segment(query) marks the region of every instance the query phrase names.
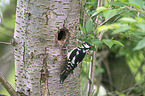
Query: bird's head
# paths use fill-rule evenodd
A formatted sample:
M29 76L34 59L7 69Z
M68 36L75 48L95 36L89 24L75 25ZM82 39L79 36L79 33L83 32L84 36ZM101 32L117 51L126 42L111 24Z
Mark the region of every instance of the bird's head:
M89 50L93 47L87 42L83 42L77 39L78 42L80 42L85 50Z
M83 44L82 42L82 46L86 49L91 49L92 47L88 42L84 42Z

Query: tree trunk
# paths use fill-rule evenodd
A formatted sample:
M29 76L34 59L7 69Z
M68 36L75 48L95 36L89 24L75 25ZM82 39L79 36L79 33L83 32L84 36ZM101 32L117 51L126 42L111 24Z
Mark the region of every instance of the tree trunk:
M15 66L16 74L15 72L16 80L16 91L21 94L29 96L81 96L79 73L78 68L74 71L73 75L69 76L68 77L63 84L60 84L59 79L60 73L65 65L66 63L66 59L67 51L69 51L76 46L76 42L75 41L77 36L80 10L80 0L17 0L17 7L16 16L15 31L14 36L16 45L15 46L14 54L15 60Z

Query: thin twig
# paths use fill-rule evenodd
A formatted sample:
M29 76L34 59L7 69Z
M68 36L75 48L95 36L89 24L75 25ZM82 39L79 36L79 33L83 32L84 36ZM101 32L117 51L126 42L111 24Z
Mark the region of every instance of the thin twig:
M89 75L89 80L87 88L87 92L88 96L90 96L92 95L91 92L92 94L91 90L92 78L91 80L92 71L92 62L91 62L90 62ZM92 55L91 57L91 61L92 61ZM91 81L91 84L90 82Z
M109 95L113 96L111 95L117 96L121 93L125 93L133 90L136 88L137 88L138 85L142 85L139 83L134 84L132 87L131 87L120 92L115 92L117 91L112 92L108 92L107 95L111 96ZM126 96L129 96L129 94L126 94ZM135 95L138 96L140 95ZM144 83L144 82L143 81L143 83Z
M92 83L90 85L90 82L88 82L88 86L87 90L88 96L92 96L93 89L94 81L95 68L96 60L96 53L94 50L93 55L92 57L91 55L91 61L93 62L90 62L89 76L89 77ZM100 5L100 0L98 0L98 7L100 6L99 3ZM96 45L95 47L96 51L98 47ZM96 17L97 21L96 19L97 22L98 23L98 15L97 18ZM94 32L94 34L95 34L95 33Z
M83 7L84 5L84 11L83 9L84 13L83 14L84 17L83 20L84 18L83 23L83 27L85 27L85 20L86 22L85 18L86 20L85 15L85 9L86 3L84 3ZM83 1L86 2L86 1L87 0Z
M110 69L108 64L108 60L102 62L104 63L107 73L109 79L110 89L113 90L113 82Z
M7 96L9 95L0 94L0 96Z
M0 42L0 44L6 44L11 45L11 43L7 42Z
M93 59L92 72L92 78L91 76L92 82L92 87L91 88L92 92L94 91L92 90L93 88L94 83L95 71L96 67L95 69L96 65L95 67L96 63L96 51L94 51L93 54ZM91 92L91 94L92 94L92 93Z
M9 93L11 96L18 96L18 95L12 87L4 77L0 72L0 81L5 88Z

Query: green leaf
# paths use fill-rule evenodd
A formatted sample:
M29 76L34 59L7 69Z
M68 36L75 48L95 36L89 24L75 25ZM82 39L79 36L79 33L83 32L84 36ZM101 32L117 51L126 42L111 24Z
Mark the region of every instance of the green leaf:
M86 23L86 26L85 27L87 32L91 32L93 29L93 23L90 18Z
M112 5L118 7L122 7L126 4L124 4L120 2L112 2L114 3L109 3Z
M99 31L107 31L109 28L110 30L112 26L108 25L103 25L101 26L100 26L96 29Z
M137 23L144 23L145 22L144 18L140 17L136 17L135 19L137 20Z
M100 49L102 46L102 42L98 39L92 39L91 41L93 42L91 43L99 47Z
M137 45L133 50L137 50L141 49L145 47L145 38L143 39L140 41L139 41Z
M115 29L117 30L114 30L112 34L114 34L124 32L130 29L131 27L127 25L128 26L120 26L122 27Z
M96 11L99 12L107 10L109 10L105 7L97 7Z
M113 47L114 42L110 39L104 39L102 40L111 50L112 45Z
M94 38L96 37L92 34L88 34L89 38Z
M135 23L136 21L136 20L130 17L124 17L120 19L119 20L119 21L124 22L131 23Z
M102 68L96 68L95 72L98 73L103 73L104 71L104 69Z
M116 40L112 40L113 42L124 47L124 46L121 42Z
M145 24L137 24L138 27L144 32L145 32Z
M80 25L79 26L80 30L84 33L86 33L86 32L85 28Z
M117 10L115 9L111 10L107 10L103 12L104 18L105 16L105 20L106 20L112 17L117 14Z
M136 5L140 8L143 8L144 3L143 0L129 0L129 3Z
M96 49L93 45L91 49L91 50L96 51Z
M121 93L117 96L127 96L125 94Z
M138 8L140 7L135 4L130 3L126 2L121 2L127 5L129 5L133 6L137 8Z

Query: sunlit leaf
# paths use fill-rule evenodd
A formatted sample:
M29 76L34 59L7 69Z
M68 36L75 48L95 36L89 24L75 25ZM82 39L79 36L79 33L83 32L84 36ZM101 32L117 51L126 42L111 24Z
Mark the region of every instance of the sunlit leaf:
M111 26L109 25L102 25L104 26L100 26L96 29L99 31L108 31L106 30L111 29Z
M121 42L116 40L112 40L113 42L124 47L124 46Z
M105 7L97 7L96 11L99 12L107 10L109 10Z
M126 95L122 93L117 96L126 96Z
M86 26L85 27L87 32L91 32L93 29L93 23L90 19L86 22Z
M136 20L130 17L124 17L118 20L122 22L135 23L136 21Z
M137 50L141 49L145 47L145 38L143 39L140 41L139 41L137 45L134 49L135 50Z
M120 28L120 27L117 23L113 23L115 24L112 24L113 28Z

